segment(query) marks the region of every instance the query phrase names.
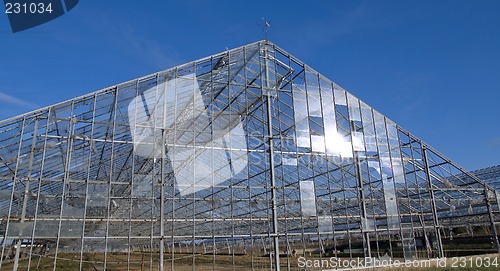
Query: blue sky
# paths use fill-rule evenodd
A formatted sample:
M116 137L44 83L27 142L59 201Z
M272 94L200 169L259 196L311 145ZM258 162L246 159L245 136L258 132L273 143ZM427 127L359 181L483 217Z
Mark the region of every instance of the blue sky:
M12 34L6 14L0 14L0 119L4 119L174 66L232 48L263 39L262 16L270 19L269 39L352 93L469 170L500 164L500 38L500 1L233 1L91 1L81 0L78 6L62 17L39 27Z

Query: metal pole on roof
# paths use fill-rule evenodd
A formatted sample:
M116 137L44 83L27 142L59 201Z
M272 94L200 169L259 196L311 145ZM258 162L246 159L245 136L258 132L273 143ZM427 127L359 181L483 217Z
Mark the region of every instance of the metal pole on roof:
M266 20L263 16L262 18L263 22L263 31L265 32L265 36L266 34L265 40L268 41L268 30L270 27L270 21ZM267 58L267 53L266 56ZM267 63L266 66L267 68Z

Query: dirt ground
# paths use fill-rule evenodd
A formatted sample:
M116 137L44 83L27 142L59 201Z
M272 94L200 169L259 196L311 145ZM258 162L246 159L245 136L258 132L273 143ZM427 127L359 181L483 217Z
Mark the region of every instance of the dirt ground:
M75 270L129 270L133 271L154 270L159 270L157 253L142 253L138 252L128 253L111 252L106 254L102 253L66 253L61 253L57 255L56 270L64 271ZM169 255L164 258L164 270L179 271L203 270L224 271L234 270L238 271L255 270L270 270L270 256L230 255L208 255L176 254L172 259ZM382 267L372 267L358 270L401 271L413 271L420 270L424 271L479 270L500 270L500 253L475 256L459 257L436 260L413 262L408 266L403 265L404 260L399 260L400 266ZM287 257L283 255L281 261L281 270L322 270L335 269L330 258L304 257ZM21 259L18 270L28 270L28 263L31 270L54 270L54 255L32 255L31 261L27 258ZM4 260L1 270L11 270L13 266L12 260ZM340 258L335 260L345 260ZM320 264L323 259L323 265ZM380 265L385 264L383 261Z

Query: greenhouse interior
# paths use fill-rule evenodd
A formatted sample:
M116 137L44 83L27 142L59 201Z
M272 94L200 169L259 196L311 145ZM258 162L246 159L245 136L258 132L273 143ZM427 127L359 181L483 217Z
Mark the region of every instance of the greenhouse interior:
M107 88L0 122L0 225L1 247L0 270L302 270L298 259L324 259L385 258L411 260L494 253L499 251L498 231L500 193L495 189L371 107L270 41L263 40Z

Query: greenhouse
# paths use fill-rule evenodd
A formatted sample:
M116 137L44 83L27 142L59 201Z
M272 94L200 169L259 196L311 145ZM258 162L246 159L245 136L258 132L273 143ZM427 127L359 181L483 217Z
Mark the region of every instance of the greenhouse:
M425 259L498 252L498 230L500 193L362 101L271 42L264 40L107 88L0 122L0 229L1 247L0 270L301 270L299 259L349 259L358 258Z

